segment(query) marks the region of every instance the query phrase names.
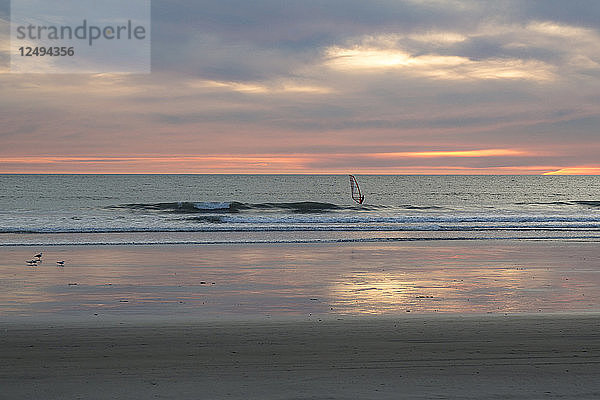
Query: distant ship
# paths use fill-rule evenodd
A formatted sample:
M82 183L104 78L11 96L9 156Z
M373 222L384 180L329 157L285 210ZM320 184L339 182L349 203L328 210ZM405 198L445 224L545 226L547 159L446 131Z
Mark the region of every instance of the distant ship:
M360 188L356 179L353 175L349 175L350 180L351 192L352 199L357 203L359 204L363 204L365 197L362 193L361 194Z

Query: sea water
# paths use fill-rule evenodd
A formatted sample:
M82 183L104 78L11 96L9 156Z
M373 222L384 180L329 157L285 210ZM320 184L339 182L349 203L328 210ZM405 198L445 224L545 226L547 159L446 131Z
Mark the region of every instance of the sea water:
M0 175L0 245L129 244L192 244L337 242L426 240L557 239L595 240L600 238L600 176L412 176L356 175L366 200L361 206L351 199L348 175Z

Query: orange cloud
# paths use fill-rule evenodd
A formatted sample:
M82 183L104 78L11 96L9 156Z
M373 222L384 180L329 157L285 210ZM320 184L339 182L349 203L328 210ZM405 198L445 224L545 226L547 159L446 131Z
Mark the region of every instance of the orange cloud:
M405 152L383 153L379 153L378 156L389 157L409 157L413 158L442 157L487 157L510 156L521 156L530 155L530 153L522 151L509 149L488 149L484 150L477 150L455 151L438 151L416 152Z
M526 167L498 167L491 169L483 167L461 166L403 165L402 160L418 158L493 157L528 155L527 152L508 149L489 149L483 150L412 152L299 154L279 154L233 155L229 154L194 156L180 156L176 155L160 156L109 157L101 156L78 156L0 157L0 173L266 173L286 173L307 174L346 173L350 169L359 169L361 173L424 174L482 174L505 173L543 173L554 167L547 167L531 170Z
M567 167L559 169L558 170L544 173L543 175L600 175L600 166L591 166L593 167L587 166L577 166L575 167Z
M105 157L101 156L67 157L50 156L42 157L9 157L0 158L0 172L5 173L279 173L304 173L303 166L311 160L301 156L271 155L216 155L214 156L152 156L130 157Z

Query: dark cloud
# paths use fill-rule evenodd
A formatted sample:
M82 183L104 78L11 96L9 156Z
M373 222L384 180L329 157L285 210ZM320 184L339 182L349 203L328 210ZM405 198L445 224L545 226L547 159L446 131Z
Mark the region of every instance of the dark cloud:
M289 74L300 64L309 63L317 58L324 47L342 42L348 38L368 34L409 32L413 30L448 29L458 26L465 28L473 26L481 15L476 2L469 3L477 17L450 6L433 6L407 1L374 1L366 2L361 0L301 1L287 1L271 0L252 2L242 0L189 2L185 1L154 1L152 10L153 20L153 68L171 70L205 76L214 79L249 80Z
M555 21L577 26L585 26L597 29L600 25L600 2L593 0L576 0L572 1L554 0L512 0L510 1L505 1L507 9L513 17L522 20L527 20L531 19L540 20L548 20Z

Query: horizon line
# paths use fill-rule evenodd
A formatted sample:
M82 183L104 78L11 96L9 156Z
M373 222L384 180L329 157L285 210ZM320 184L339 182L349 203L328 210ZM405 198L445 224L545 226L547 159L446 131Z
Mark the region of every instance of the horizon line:
M290 172L270 173L219 172L0 172L0 175L249 175L265 175L263 176L276 175L305 176L315 175L320 176L342 176L346 175L367 176L600 176L600 173L594 174L584 174L562 173L551 172L534 174L522 173L450 173L446 174L436 173L359 173L355 172L341 173L316 172L312 173L294 173Z

